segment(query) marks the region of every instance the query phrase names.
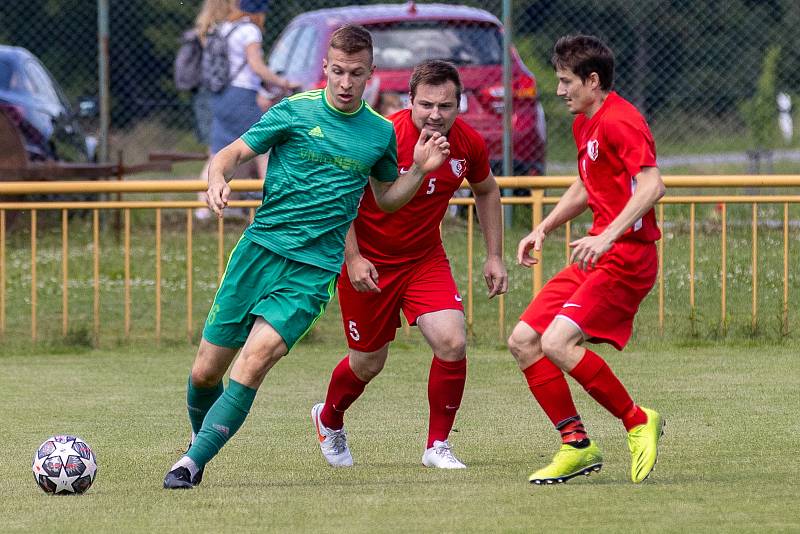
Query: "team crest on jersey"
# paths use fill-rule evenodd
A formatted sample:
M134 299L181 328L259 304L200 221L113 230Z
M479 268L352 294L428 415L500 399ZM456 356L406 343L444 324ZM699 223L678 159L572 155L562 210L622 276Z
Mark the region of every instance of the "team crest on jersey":
M599 143L596 139L592 139L587 142L587 152L589 157L592 161L596 161L599 154Z
M451 169L453 173L456 177L461 177L465 171L466 167L466 159L450 159L450 163Z

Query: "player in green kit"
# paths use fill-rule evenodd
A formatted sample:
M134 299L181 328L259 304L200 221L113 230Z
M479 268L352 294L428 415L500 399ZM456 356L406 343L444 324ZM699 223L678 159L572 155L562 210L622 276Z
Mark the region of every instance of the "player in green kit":
M218 153L209 165L208 205L220 218L230 196L228 181L238 165L271 150L261 206L231 254L226 271L207 318L200 346L189 377L187 403L192 430L192 445L164 477L165 489L191 488L200 483L206 465L242 425L250 409L257 390L270 368L313 326L332 297L343 259L344 240L368 181L381 210L396 211L412 198L425 175L440 166L449 154L449 143L441 134L423 130L414 151L414 166L398 178L395 134L392 123L371 109L361 98L373 71L371 35L361 26L343 26L333 34L323 65L328 87L294 95L273 106L248 132ZM221 379L232 362L228 387L224 390Z

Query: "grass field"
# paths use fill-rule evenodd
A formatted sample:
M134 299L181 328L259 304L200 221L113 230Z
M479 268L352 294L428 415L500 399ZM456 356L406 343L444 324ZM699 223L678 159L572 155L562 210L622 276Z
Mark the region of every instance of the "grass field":
M347 426L357 466L351 469L330 469L319 454L308 415L311 405L323 397L330 371L342 354L341 344L308 340L269 374L245 426L208 468L203 485L189 492L167 492L160 487L164 472L178 456L189 435L184 405L185 379L195 349L189 346L161 347L141 345L128 348L57 352L8 350L0 357L0 401L4 407L3 428L7 474L0 481L0 512L4 531L85 532L327 531L366 532L520 532L566 530L645 532L712 531L795 531L800 530L797 433L800 428L796 397L800 363L796 349L766 344L636 344L623 353L600 349L640 403L660 409L668 421L656 472L641 486L628 482L629 458L621 425L591 401L585 393L572 388L588 428L606 454L602 473L557 487L532 487L525 482L529 472L547 462L558 446L556 434L531 397L507 352L472 346L467 390L451 441L469 469L457 472L431 471L420 466L427 416L425 392L429 353L415 335L411 340L397 343L385 370L348 414ZM95 484L84 497L50 497L38 490L30 472L30 456L49 434L69 432L82 436L95 448L101 468Z

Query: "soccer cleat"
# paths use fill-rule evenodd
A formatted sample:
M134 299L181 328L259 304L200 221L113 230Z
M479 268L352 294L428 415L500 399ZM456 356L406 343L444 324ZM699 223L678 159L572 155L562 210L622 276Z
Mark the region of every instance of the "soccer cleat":
M463 469L467 466L457 459L452 452L452 448L447 440L443 441L436 440L431 448L426 449L422 458L422 464L427 467L433 467L443 469Z
M345 467L353 465L353 459L347 444L347 438L344 428L337 430L327 428L320 420L320 414L324 405L322 402L314 405L311 411L311 416L317 435L321 451L323 456L330 465L336 467Z
M196 474L192 482L193 486L199 485L202 481L203 476L204 472L204 465ZM196 436L193 431L192 434L189 445L188 445L184 454L188 453L188 452L192 445Z
M658 412L645 408L641 408L647 416L646 424L636 426L628 432L627 441L631 456L631 480L635 483L640 483L649 477L657 461L658 451L658 441L663 434L664 420Z
M202 475L202 469L194 479L191 478L189 469L181 466L174 469L167 473L164 480L163 487L166 489L191 489L200 482Z
M567 444L563 444L549 465L531 474L529 478L529 483L540 485L546 485L566 482L572 478L581 475L589 476L593 472L599 472L602 467L603 458L601 453L594 441L590 441L589 447L577 448Z

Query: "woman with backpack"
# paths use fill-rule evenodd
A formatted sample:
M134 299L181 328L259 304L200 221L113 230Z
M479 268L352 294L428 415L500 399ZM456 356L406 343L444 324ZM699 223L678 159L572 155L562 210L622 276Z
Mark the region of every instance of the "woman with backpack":
M299 87L284 78L273 73L263 61L262 32L269 0L234 0L235 5L225 21L215 26L213 32L227 44L227 72L215 79L212 67L207 64L214 61L213 54L209 54L211 41L209 40L204 53L204 82L212 91L219 89L212 97L212 119L210 146L211 156L238 138L261 118L263 111L256 101L262 83L289 91ZM259 178L266 175L266 156L260 156L257 160Z

